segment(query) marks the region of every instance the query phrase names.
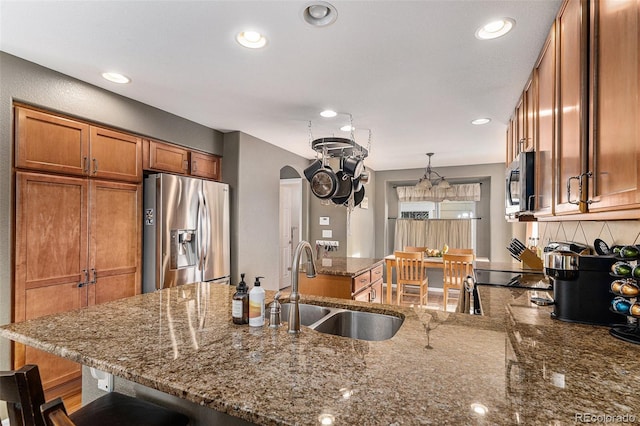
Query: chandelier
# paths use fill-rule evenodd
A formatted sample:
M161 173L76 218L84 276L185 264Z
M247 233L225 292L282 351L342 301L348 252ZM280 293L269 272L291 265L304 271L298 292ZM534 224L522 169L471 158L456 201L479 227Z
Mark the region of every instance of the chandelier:
M433 187L440 189L449 189L451 186L449 182L445 180L444 176L442 176L431 168L431 158L435 153L427 153L426 155L429 157L428 164L425 170L425 174L421 177L416 185L416 188L425 189L429 190Z

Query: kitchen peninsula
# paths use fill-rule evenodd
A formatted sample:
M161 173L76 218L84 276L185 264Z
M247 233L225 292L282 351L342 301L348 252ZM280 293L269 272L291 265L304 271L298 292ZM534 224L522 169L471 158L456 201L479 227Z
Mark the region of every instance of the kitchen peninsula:
M300 273L299 278L300 293L310 295L348 299L376 303L382 303L383 259L378 259L347 257L323 257L316 260L316 277L311 279L307 277L305 273Z
M328 335L304 327L299 336L288 335L286 328L252 328L234 325L231 320L231 286L202 283L173 288L1 327L0 335L116 375L194 403L258 424L338 424L342 425L393 424L511 425L516 424L572 424L578 419L612 416L632 423L639 422L640 366L637 361L638 346L609 337L607 328L565 323L549 318L550 308L530 304L529 290L488 287L480 287L485 317L302 295L304 302L385 313L405 318L396 336L386 341L371 342Z

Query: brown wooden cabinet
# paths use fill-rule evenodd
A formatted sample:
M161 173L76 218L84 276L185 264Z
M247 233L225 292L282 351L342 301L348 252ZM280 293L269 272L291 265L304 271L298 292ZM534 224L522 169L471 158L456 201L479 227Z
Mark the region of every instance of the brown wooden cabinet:
M189 151L184 148L160 142L149 140L144 140L145 150L144 156L145 158L145 169L181 174L187 174L189 170Z
M535 106L536 100L537 80L533 72L525 87L524 96L524 130L523 134L524 139L522 145L522 151L529 152L534 151L536 134L535 121L537 115Z
M590 3L590 113L589 160L587 171L593 174L588 181L588 210L592 212L634 208L640 208L640 1L599 0Z
M21 321L141 293L141 213L142 189L140 185L25 172L16 172L16 240L13 321ZM14 368L31 363L39 364L44 385L47 390L80 378L80 366L23 345L15 344Z
M214 180L220 180L221 176L221 162L219 156L192 151L190 154L190 173L192 176L196 176Z
M118 131L101 128L102 127L90 126L90 162L88 169L91 176L96 178L132 182L142 182L142 143L139 137Z
M556 82L557 92L557 123L558 127L556 143L556 177L554 198L556 214L576 213L587 211L584 203L580 202L579 185L586 161L587 115L586 93L587 83L587 50L588 8L585 0L568 0L564 4L557 18L557 61L556 68L557 78Z
M15 129L16 133L15 156L16 167L26 169L80 176L87 176L131 182L142 182L142 150L141 139L133 135L113 130L106 129L61 116L20 106L15 106Z
M312 279L308 278L305 273L299 273L299 290L301 294L315 295L319 296L358 300L376 303L382 303L382 286L383 264L379 264L361 272L357 275L339 275L318 273L316 277Z
M553 193L555 170L554 164L555 126L555 26L553 26L544 46L534 72L534 77L536 81L535 102L536 115L535 120L535 148L536 154L535 158L536 170L535 174L536 216L553 215Z
M221 178L221 164L220 157L212 154L208 154L187 149L176 145L150 140L143 140L143 167L145 170L167 172L177 174L195 176L219 181Z

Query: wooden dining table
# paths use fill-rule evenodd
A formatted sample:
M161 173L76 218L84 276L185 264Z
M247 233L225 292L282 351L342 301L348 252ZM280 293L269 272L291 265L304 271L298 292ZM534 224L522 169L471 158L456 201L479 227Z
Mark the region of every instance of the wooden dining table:
M385 257L386 275L386 303L390 303L391 298L392 294L392 273L395 266L395 256L396 255L392 254ZM424 268L428 268L443 269L443 257L430 257L424 256L422 262Z

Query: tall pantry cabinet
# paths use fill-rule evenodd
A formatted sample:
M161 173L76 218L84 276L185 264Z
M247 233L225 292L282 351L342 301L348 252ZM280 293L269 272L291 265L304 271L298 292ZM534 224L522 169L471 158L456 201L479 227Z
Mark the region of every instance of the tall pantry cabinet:
M13 318L16 322L134 295L141 292L141 225L142 181L141 140L134 136L21 106L15 106L16 218ZM14 368L33 363L39 365L44 386L52 395L61 394L79 382L81 374L79 365L20 344L14 344Z

